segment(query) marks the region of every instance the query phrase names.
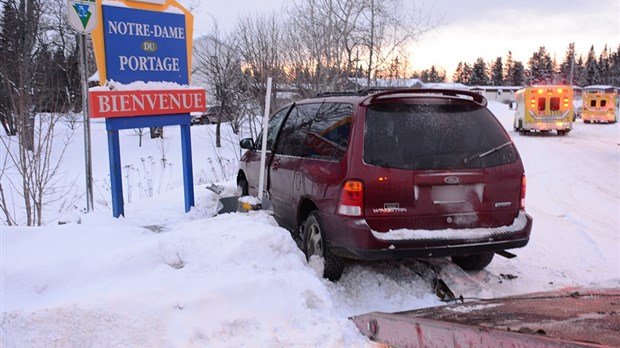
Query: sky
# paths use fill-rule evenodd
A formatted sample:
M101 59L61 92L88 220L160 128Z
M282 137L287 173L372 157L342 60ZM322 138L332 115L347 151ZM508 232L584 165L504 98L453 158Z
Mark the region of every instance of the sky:
M234 177L239 157L238 138L248 134L234 135L228 125L222 125L223 147L217 152L214 146L215 125L191 126L196 204L188 214L184 212L179 127L164 127L164 139L145 137L140 148L137 135L133 130L120 131L126 217L114 219L111 212L105 123L94 118L91 124L95 204L94 212L86 214L79 210L84 207L82 126L73 132L63 123L56 128L57 142L64 143L72 133L60 170L62 177L75 178L76 195L66 194L47 206L45 227L0 227L0 346L8 348L55 347L316 347L352 348L375 347L348 318L373 311L395 312L447 305L433 293L432 279L439 276L457 297L462 295L472 311L479 307L474 300L557 290L566 294L588 287L620 288L620 150L618 146L620 123L609 125L575 123L573 131L563 138L554 134L522 136L512 131L513 112L505 104L490 99L489 108L510 133L522 157L527 177L526 209L534 220L530 243L522 248L510 250L517 258L497 257L481 272L465 272L446 258L421 260L349 263L337 284L322 278L320 265L307 261L286 230L279 227L269 211L237 212L217 215L219 196L206 188L213 183L223 187L222 198L236 194ZM160 166L160 158L167 157L167 167ZM18 214L20 206L10 205ZM54 157L63 148L55 147Z
M534 52L541 46L545 46L548 52L560 62L563 60L569 43L575 42L577 53L586 56L592 44L598 57L606 44L615 49L620 45L620 0L599 0L588 2L581 0L554 0L550 1L526 0L516 2L477 0L464 1L460 0L416 0L416 6L426 12L430 13L438 24L435 29L427 33L411 47L410 63L415 70L429 69L431 65L445 69L450 78L459 61L474 63L480 56L487 62L493 61L499 56L505 62L508 51L512 51L514 59L522 61L525 65ZM208 32L210 16L216 17L220 28L233 28L240 15L259 13L280 13L285 0L237 0L229 2L199 2L195 0L185 0L186 5L197 6L195 29L197 34Z

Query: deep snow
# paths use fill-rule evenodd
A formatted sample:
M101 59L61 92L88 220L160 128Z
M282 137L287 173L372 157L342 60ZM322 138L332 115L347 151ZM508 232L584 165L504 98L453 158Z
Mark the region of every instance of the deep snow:
M82 130L75 132L63 164L67 181L75 180L74 189L48 210L48 225L34 228L1 226L1 347L61 346L66 347L355 347L374 345L357 331L348 317L372 311L394 312L445 304L433 293L431 282L435 269L457 296L485 298L592 285L620 288L620 124L606 125L575 123L573 132L564 137L553 135L520 136L512 131L512 113L505 104L490 102L490 108L511 134L524 161L528 183L526 207L535 220L531 241L525 248L510 250L519 256L511 260L499 256L482 272L464 272L445 258L399 262L361 262L348 265L341 280L335 284L321 278L315 265L309 265L286 231L278 227L267 211L216 215L218 195L205 188L214 182L226 187L225 196L235 193L233 178L239 153L238 137L225 131L224 149L217 151L213 145L214 126L192 126L192 133L196 206L190 213L184 214L179 132L174 126L164 129L165 141L145 137L141 148L133 131L121 131L121 147L124 170L125 218L111 218L106 135L104 123L92 122L92 133L96 212L83 215L79 210L84 206ZM74 203L77 207L69 215L60 209Z

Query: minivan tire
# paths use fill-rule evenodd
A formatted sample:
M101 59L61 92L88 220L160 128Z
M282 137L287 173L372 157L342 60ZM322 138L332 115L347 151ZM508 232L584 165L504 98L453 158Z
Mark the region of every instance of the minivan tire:
M466 271L478 271L484 269L492 260L494 256L494 252L489 252L485 253L477 254L462 256L452 256L451 258L454 263Z
M309 215L304 224L303 235L303 250L308 261L314 255L321 257L324 265L323 277L328 279L331 281L336 281L340 279L342 275L344 267L344 261L339 257L331 253L328 244L325 240L320 215L317 211L312 211Z

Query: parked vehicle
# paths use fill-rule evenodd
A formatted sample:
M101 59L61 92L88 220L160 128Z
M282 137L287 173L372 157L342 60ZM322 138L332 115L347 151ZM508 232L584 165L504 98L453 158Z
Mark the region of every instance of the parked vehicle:
M192 115L191 123L192 125L209 124L216 124L220 119L220 122L224 122L229 121L223 117L220 118L220 110L221 110L220 106L207 106L206 111L199 115Z
M582 119L584 123L597 122L614 123L618 121L620 110L620 97L618 93L618 89L612 86L589 86L583 88L583 106Z
M514 121L514 130L523 135L536 131L541 132L545 132L556 131L558 135L565 135L572 130L572 125L575 118L573 107L573 89L569 86L533 86L524 88L516 92L516 96L517 104Z
M524 210L526 183L522 161L508 134L487 107L486 99L477 93L455 90L402 89L379 92L321 96L296 102L277 111L268 121L265 193L272 205L275 218L280 225L290 230L307 257L317 256L324 262L324 277L333 280L340 279L346 258L367 260L440 257L450 256L454 262L466 270L481 270L490 263L495 253L511 256L506 249L523 247L528 243L533 220ZM239 143L246 150L240 161L237 182L244 195L258 195L262 134L256 142L248 138Z

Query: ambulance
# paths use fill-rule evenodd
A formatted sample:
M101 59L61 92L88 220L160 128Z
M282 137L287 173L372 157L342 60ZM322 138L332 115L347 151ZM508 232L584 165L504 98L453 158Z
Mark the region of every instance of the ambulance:
M541 132L546 133L552 131L556 131L558 135L565 135L572 130L572 125L574 118L573 95L573 91L572 87L563 85L547 85L545 86L533 86L524 88L516 92L515 98L517 103L514 121L514 130L523 135L533 132Z
M583 104L582 119L584 123L599 122L614 123L618 121L620 106L620 98L618 94L618 89L612 86L588 86L583 89Z

